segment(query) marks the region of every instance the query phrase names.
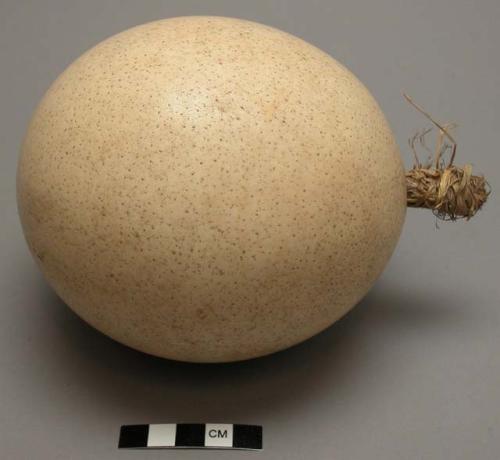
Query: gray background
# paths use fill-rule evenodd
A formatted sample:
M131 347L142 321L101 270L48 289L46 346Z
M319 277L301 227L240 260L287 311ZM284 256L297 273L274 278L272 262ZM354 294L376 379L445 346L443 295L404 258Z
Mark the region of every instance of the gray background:
M214 459L243 458L294 459L498 459L500 448L499 202L496 195L474 221L436 225L431 213L410 209L399 246L381 279L357 308L324 333L293 349L262 359L227 365L193 365L170 362L146 356L117 344L84 324L52 293L33 264L22 236L15 205L15 170L18 151L30 114L52 80L77 56L109 35L143 22L175 15L214 14L247 18L281 28L313 43L345 63L373 92L390 121L408 165L411 161L405 139L426 122L400 97L403 88L438 118L460 123L458 161L471 161L486 173L494 191L499 189L500 149L498 143L500 111L499 42L500 5L497 0L264 1L120 1L98 0L74 1L2 0L0 4L0 198L1 202L0 261L0 459ZM120 424L145 422L208 421L264 424L265 449L262 453L219 451L117 451L116 444Z

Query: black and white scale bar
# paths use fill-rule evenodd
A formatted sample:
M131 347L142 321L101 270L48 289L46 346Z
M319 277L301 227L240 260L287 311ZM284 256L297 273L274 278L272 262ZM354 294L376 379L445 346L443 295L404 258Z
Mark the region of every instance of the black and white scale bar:
M217 424L213 423L201 424L188 424L180 423L177 424L122 425L120 432L118 448L206 448L239 449L262 450L262 427L255 425L229 424Z

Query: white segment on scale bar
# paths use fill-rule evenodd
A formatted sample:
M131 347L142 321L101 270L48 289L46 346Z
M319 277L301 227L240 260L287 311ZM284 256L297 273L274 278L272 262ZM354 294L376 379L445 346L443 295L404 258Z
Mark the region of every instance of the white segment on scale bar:
M147 447L175 447L176 431L176 424L150 424L147 442Z

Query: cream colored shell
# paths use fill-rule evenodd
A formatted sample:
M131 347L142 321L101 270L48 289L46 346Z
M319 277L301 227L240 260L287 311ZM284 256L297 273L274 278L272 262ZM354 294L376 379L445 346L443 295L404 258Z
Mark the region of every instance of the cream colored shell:
M405 182L399 152L383 114L367 90L348 70L322 51L297 38L270 27L236 19L213 17L181 17L145 24L109 38L81 56L55 81L38 107L26 136L18 171L18 202L23 228L31 250L48 281L65 302L87 322L118 341L148 353L177 360L209 362L240 360L265 355L303 341L336 321L360 300L382 271L397 242L405 215Z

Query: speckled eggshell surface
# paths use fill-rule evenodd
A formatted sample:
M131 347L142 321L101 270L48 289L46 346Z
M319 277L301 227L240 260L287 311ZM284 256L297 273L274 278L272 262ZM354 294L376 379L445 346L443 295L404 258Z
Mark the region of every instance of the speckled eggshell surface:
M237 19L210 17L181 17L141 25L109 38L81 56L51 86L36 111L27 132L18 169L18 205L27 242L47 280L64 301L89 324L118 341L148 353L177 360L201 362L233 361L260 356L294 345L326 328L348 311L365 295L385 266L398 240L406 209L405 179L399 152L387 122L370 93L348 70L322 51L296 37L266 26Z

